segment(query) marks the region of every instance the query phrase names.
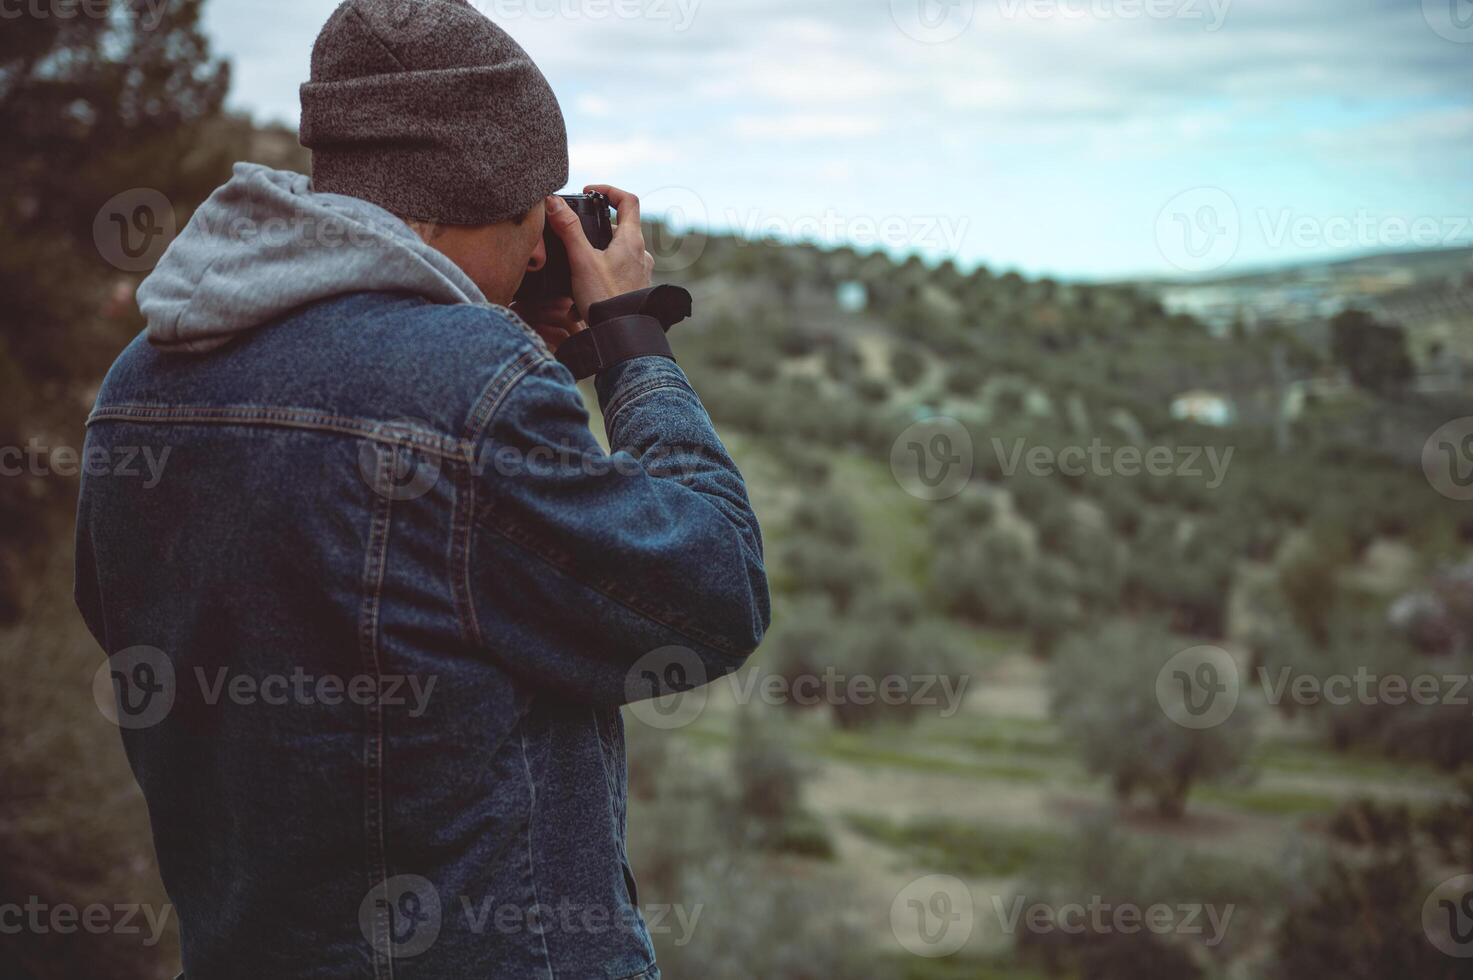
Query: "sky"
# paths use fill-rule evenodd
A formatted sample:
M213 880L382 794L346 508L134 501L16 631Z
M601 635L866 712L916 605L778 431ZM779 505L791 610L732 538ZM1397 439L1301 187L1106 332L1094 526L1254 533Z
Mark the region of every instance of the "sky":
M1473 245L1473 0L470 0L521 43L546 74L561 102L569 128L573 191L595 180L625 187L676 228L695 226L858 247L1069 279L1204 275L1396 248ZM295 127L313 39L335 0L210 0L204 22L216 51L233 62L232 107Z

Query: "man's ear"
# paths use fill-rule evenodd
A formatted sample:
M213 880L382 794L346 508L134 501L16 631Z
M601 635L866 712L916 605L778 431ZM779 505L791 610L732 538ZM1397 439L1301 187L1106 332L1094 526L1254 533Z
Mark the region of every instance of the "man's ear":
M528 259L526 268L529 273L541 270L547 263L547 250L544 236L538 236L533 250Z

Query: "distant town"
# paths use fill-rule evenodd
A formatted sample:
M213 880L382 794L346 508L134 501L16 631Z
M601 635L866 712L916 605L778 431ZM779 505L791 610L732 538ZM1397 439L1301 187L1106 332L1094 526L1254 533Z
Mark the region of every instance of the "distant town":
M1286 268L1208 280L1147 282L1140 285L1155 292L1167 312L1189 314L1205 323L1215 334L1226 335L1234 331L1256 332L1272 327L1284 328L1318 349L1328 343L1328 324L1337 314L1350 309L1362 310L1381 322L1405 329L1407 348L1417 370L1419 389L1460 389L1465 378L1473 377L1473 248L1428 251L1386 253L1333 262L1298 265Z

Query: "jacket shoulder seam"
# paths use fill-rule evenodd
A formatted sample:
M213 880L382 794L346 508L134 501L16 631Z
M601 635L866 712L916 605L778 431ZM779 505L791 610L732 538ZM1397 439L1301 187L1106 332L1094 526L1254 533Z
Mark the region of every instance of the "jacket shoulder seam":
M547 358L546 353L530 347L495 375L476 400L467 419L463 442L474 450L511 392L526 375Z
M247 406L184 406L131 403L96 408L87 418L87 427L102 422L125 422L187 425L192 424L294 428L353 436L391 445L407 445L449 460L470 463L474 460L473 444L433 430L400 422L384 422L339 415L312 409Z

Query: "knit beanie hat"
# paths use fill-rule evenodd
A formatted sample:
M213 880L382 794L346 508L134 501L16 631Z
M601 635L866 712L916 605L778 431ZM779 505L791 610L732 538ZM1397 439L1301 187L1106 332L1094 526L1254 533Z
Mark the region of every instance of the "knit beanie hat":
M465 0L345 0L328 19L312 48L311 80L301 86L300 142L312 151L313 189L365 199L401 216L447 224L483 225L519 216L566 183L569 173L566 128L559 105L543 74L516 42Z

